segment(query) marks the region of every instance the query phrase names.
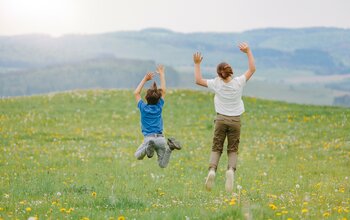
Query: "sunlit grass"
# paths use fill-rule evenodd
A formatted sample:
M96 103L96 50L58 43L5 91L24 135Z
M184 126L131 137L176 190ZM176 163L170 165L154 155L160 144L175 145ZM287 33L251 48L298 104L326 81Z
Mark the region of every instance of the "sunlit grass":
M6 99L0 100L0 219L27 219L31 217L42 219L208 219L349 219L350 203L349 173L350 161L350 110L344 108L296 105L245 97L246 111L243 120L238 169L236 173L234 194L227 194L224 189L225 173L227 159L224 153L220 162L213 191L207 192L204 188L212 139L214 114L213 95L209 93L180 90L169 91L164 109L165 135L175 137L182 142L183 150L173 152L169 166L165 169L159 168L155 158L139 161L134 158L133 153L142 141L138 111L131 91L109 91L95 90Z

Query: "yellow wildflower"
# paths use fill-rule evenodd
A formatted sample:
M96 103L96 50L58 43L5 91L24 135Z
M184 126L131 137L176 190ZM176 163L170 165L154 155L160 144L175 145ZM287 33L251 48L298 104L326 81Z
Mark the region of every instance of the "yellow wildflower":
M233 197L229 203L229 205L233 206L234 205L236 204L236 201Z
M61 212L66 212L66 209L65 208L61 208L60 211Z
M89 218L88 217L84 217L80 220L89 220Z
M307 213L308 211L308 209L304 208L303 210L302 208L302 213Z
M117 220L125 220L125 217L123 216L119 216Z
M272 210L276 210L277 208L278 207L273 204L269 204L269 206Z
M91 195L94 197L96 197L97 193L96 192L92 192Z
M325 217L329 217L330 215L330 213L328 212L326 212L322 215Z
M25 210L27 211L25 212L30 212L32 209L29 207L28 206Z

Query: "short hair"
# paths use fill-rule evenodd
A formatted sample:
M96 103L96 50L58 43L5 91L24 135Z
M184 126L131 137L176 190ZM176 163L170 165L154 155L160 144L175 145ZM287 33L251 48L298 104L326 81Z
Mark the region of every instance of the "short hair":
M228 63L224 62L223 62L219 64L218 64L217 68L217 72L219 76L223 79L225 79L232 75L233 75L233 71L231 67Z
M157 89L157 86L155 81L152 86L147 90L145 98L146 98L147 102L147 104L154 105L156 105L161 97L162 95L162 89Z

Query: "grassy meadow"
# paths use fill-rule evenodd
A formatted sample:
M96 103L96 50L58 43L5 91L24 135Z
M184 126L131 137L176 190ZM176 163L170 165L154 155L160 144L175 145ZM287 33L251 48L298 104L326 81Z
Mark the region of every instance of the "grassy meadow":
M163 114L165 135L174 137L181 141L184 148L180 151L174 151L167 169L159 168L155 157L139 161L134 158L133 154L143 139L140 129L139 114L132 92L128 90L89 90L37 96L0 99L0 219L68 219L224 219L350 219L350 109L343 108L289 104L244 97L246 112L243 116L239 159L235 179L235 189L233 194L226 193L224 187L227 157L225 152L221 158L213 190L207 193L204 186L211 147L214 115L213 94L201 91L171 90L167 94Z

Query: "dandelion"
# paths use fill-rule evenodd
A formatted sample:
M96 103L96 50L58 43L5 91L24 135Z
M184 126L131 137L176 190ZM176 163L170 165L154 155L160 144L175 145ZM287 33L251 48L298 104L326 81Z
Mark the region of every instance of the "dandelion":
M94 197L96 197L97 193L96 192L92 192L91 195Z
M89 220L89 218L88 217L85 217L81 218L81 220Z
M9 198L9 194L4 194L4 198L8 199Z
M283 210L282 213L283 214L288 214L288 211L287 210Z
M66 212L66 209L65 208L61 208L60 211L60 212L64 213L62 212Z
M298 184L297 183L295 187L298 189L300 188L300 185Z
M233 197L229 203L229 205L233 206L234 205L236 204L236 201Z
M277 205L276 207L275 205L271 203L270 205L269 203L269 207L273 210L276 210L277 209Z
M1 207L0 206L0 211L3 211L5 209Z
M57 196L61 196L61 192L57 192L56 196L57 194Z
M160 192L159 195L162 196L166 194L164 192Z
M241 185L237 185L237 189L240 190L242 189L242 186Z
M308 209L304 208L303 210L302 208L302 213L308 213Z
M330 213L328 212L326 212L322 215L325 217L329 217L330 215Z
M25 212L31 212L32 209L29 207L28 206L25 210L27 211Z
M125 220L125 217L123 216L119 216L117 220Z

